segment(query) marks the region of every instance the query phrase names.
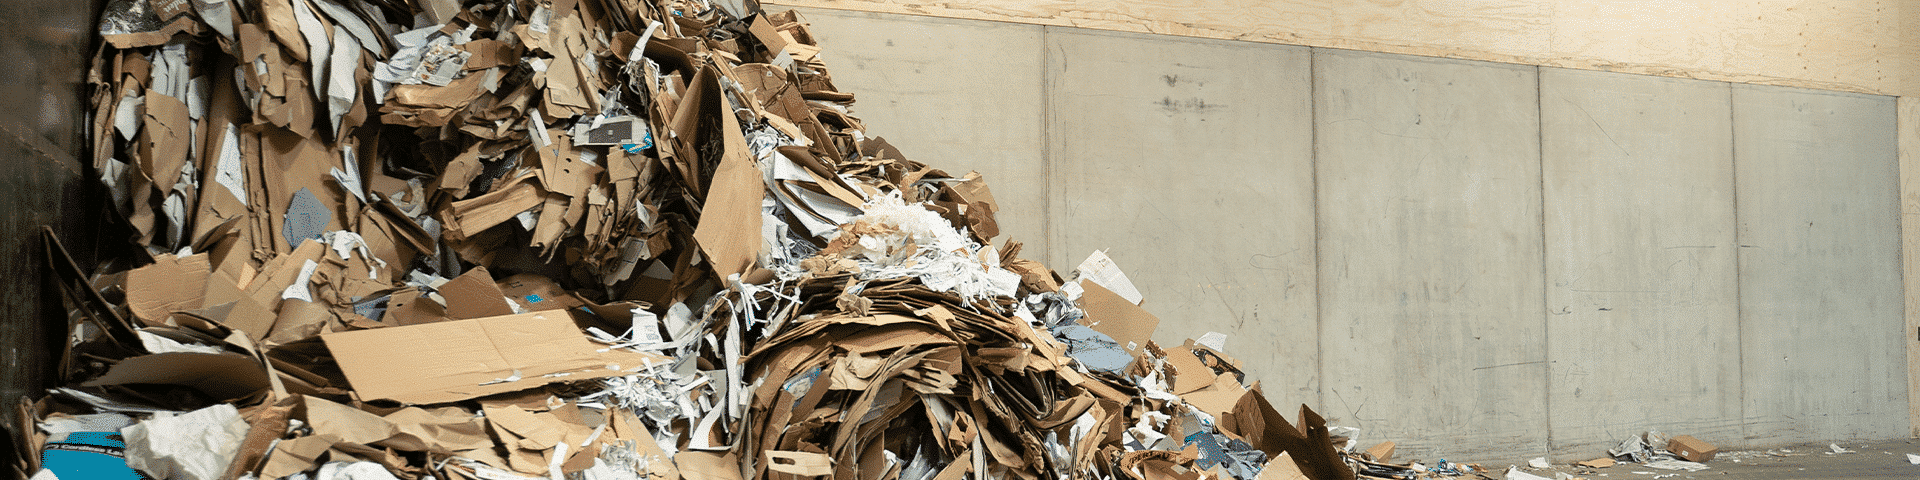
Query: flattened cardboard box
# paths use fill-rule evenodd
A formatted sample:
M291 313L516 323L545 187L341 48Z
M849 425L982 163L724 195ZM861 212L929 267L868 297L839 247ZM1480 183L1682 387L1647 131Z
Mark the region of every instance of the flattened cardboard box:
M326 334L322 336L354 390L365 400L389 399L412 404L444 403L537 387L550 383L616 376L630 372L648 362L663 363L665 359L656 355L602 347L585 339L565 312L551 311Z

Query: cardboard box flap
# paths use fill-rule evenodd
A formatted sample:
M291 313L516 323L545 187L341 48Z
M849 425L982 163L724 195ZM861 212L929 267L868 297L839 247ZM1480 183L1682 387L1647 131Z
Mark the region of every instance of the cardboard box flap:
M435 409L424 409L416 407L408 407L385 415L383 419L395 426L399 433L379 444L406 451L431 451L441 453L448 453L493 447L494 443L487 433L483 424L484 419L461 407L446 407Z
M129 309L137 319L149 325L161 325L172 312L197 310L202 308L208 280L211 273L209 258L205 253L182 258L168 254L155 257L155 263L129 271L124 285Z
M514 314L513 309L484 266L480 266L472 269L458 277L441 285L436 289L446 302L446 316L455 319L472 319Z
M582 306L586 303L547 277L534 274L518 274L499 281L498 285L505 296L529 311L564 310ZM631 316L630 305L616 310L628 318Z
M714 68L703 68L696 80L695 88L703 88L711 91L695 99L707 102L701 113L719 116L723 147L718 167L702 208L704 217L728 219L724 221L703 221L697 225L694 237L719 278L745 273L753 264L762 245L760 203L765 193L761 172L750 155L736 118L726 106L728 102L719 90L718 77Z
M1096 282L1082 280L1081 285L1084 290L1081 299L1082 307L1087 312L1081 322L1091 328L1112 337L1124 348L1130 351L1137 351L1138 347L1150 340L1159 323L1159 318Z
M618 349L604 350L584 338L564 312L538 312L525 314L326 334L322 337L352 387L366 400L389 399L411 404L444 403L527 389L552 383L615 376L642 366L644 361L663 363L664 357Z
M344 442L360 444L372 444L388 439L400 432L396 426L379 416L362 410L315 397L305 396L299 413L303 414L303 419L313 430L314 434L332 436Z
M161 384L185 386L204 392L211 398L227 401L249 397L271 387L264 368L250 356L233 353L215 354L178 352L147 355L125 359L111 367L105 375L82 384L89 386L144 384Z

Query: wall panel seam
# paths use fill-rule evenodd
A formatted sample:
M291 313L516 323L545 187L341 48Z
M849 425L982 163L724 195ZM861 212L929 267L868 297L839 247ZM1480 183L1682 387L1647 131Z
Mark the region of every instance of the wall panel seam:
M1310 185L1311 185L1310 209L1312 221L1314 283L1315 358L1316 362L1314 383L1320 405L1329 405L1325 396L1328 389L1325 384L1327 378L1326 365L1324 294L1325 279L1323 273L1324 256L1322 250L1322 236L1320 204L1320 179L1318 165L1320 149L1318 130L1320 112L1318 95L1320 78L1318 60L1320 49L1309 47L1307 53L1307 76L1308 92Z
M1038 65L1040 82L1040 101L1036 103L1041 111L1040 128L1040 149L1043 189L1043 200L1040 204L1041 222L1040 226L1043 257L1050 261L1061 257L1061 252L1056 250L1054 212L1053 203L1057 195L1052 132L1054 115L1052 75L1053 47L1051 43L1051 32L1053 27L1041 25L1039 43L1042 48L1042 57Z
M1539 209L1538 214L1539 226L1541 286L1541 310L1537 313L1542 320L1543 400L1545 443L1545 455L1552 455L1554 443L1553 387L1552 326L1551 315L1546 312L1551 308L1548 304L1550 279L1548 268L1548 235L1546 222L1547 202L1544 126L1544 108L1543 69L1537 66L1533 68L1535 74L1536 138L1536 159L1538 167L1539 195Z
M1734 223L1733 234L1734 299L1738 382L1740 430L1743 445L1752 438L1747 410L1747 392L1745 388L1746 372L1745 324L1746 316L1743 294L1744 264L1742 260L1745 247L1742 241L1742 219L1740 207L1741 194L1739 176L1740 168L1739 135L1737 125L1739 118L1737 113L1738 105L1732 84L1723 82L1727 89L1728 106L1729 150L1731 197L1731 205Z

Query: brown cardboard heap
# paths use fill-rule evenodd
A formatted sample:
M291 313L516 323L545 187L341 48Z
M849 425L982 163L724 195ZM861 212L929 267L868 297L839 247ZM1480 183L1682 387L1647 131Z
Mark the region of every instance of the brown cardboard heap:
M111 193L109 219L130 234L130 254L87 277L55 243L47 251L79 323L61 364L62 391L21 404L28 422L115 410L142 421L157 412L235 406L247 431L207 450L226 477L277 478L344 461L410 480L538 477L626 467L652 480L764 478L900 479L913 457L939 479L1088 477L1136 479L1259 478L1354 478L1320 418L1302 405L1296 425L1281 416L1231 356L1195 342L1166 349L1151 341L1159 322L1136 298L1020 258L1017 241L993 247L1005 209L978 173L955 175L910 159L849 114L855 96L837 89L807 23L794 12L727 11L728 0L110 0L90 81L94 109L92 170ZM918 237L874 248L862 236L896 233L905 226L853 220L893 197L957 241L944 245ZM965 260L959 275L986 274L990 295L933 286L934 273L877 274L941 255ZM1089 373L1052 329L1087 329L1126 369ZM20 476L34 472L47 433L23 424ZM1188 440L1192 430L1251 457L1234 461ZM882 267L861 248L910 259Z

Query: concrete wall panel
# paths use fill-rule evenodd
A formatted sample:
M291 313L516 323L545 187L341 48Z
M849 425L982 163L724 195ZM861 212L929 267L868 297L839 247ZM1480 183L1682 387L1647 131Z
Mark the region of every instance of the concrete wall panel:
M1095 249L1106 249L1145 294L1144 306L1162 319L1155 341L1170 346L1212 330L1228 334L1227 351L1241 358L1277 404L1318 401L1313 381L1317 363L1314 291L1312 179L1310 153L1309 56L1306 48L1055 29L1048 32L1050 148L1052 167L1052 266L1069 271Z
M1542 272L1539 124L1535 68L1328 50L1315 51L1315 112L1320 214L1320 273L1325 392L1322 404L1340 424L1359 426L1369 438L1401 440L1402 458L1472 460L1544 452L1546 429Z
M1733 95L1741 279L1742 343L1748 439L1759 444L1806 440L1896 438L1908 435L1904 338L1914 333L1904 331L1893 99L1785 88L1735 85Z
M823 54L837 87L857 96L852 112L867 124L867 135L885 138L909 158L932 165L958 177L971 169L982 173L1002 207L997 219L1002 231L995 244L1010 239L1026 243L1023 258L1047 259L1044 236L1046 214L1042 77L1041 26L888 15L820 9L800 9L824 49Z
M1581 461L1649 429L1707 439L1725 448L1740 445L1739 307L1736 275L1732 135L1728 84L1549 68L1540 70L1546 242L1550 416L1554 460Z
M1164 319L1156 340L1169 344L1213 330L1232 334L1228 344L1277 404L1310 403L1337 424L1362 427L1363 441L1396 440L1403 458L1475 460L1553 453L1557 462L1593 456L1623 437L1651 429L1695 436L1731 448L1905 436L1910 429L1903 326L1892 99L1673 79L1331 50L826 10L807 10L840 86L861 96L854 112L911 156L958 173L981 169L1005 205L1000 221L1033 257L1067 271L1094 249L1106 248L1146 293L1146 307Z

